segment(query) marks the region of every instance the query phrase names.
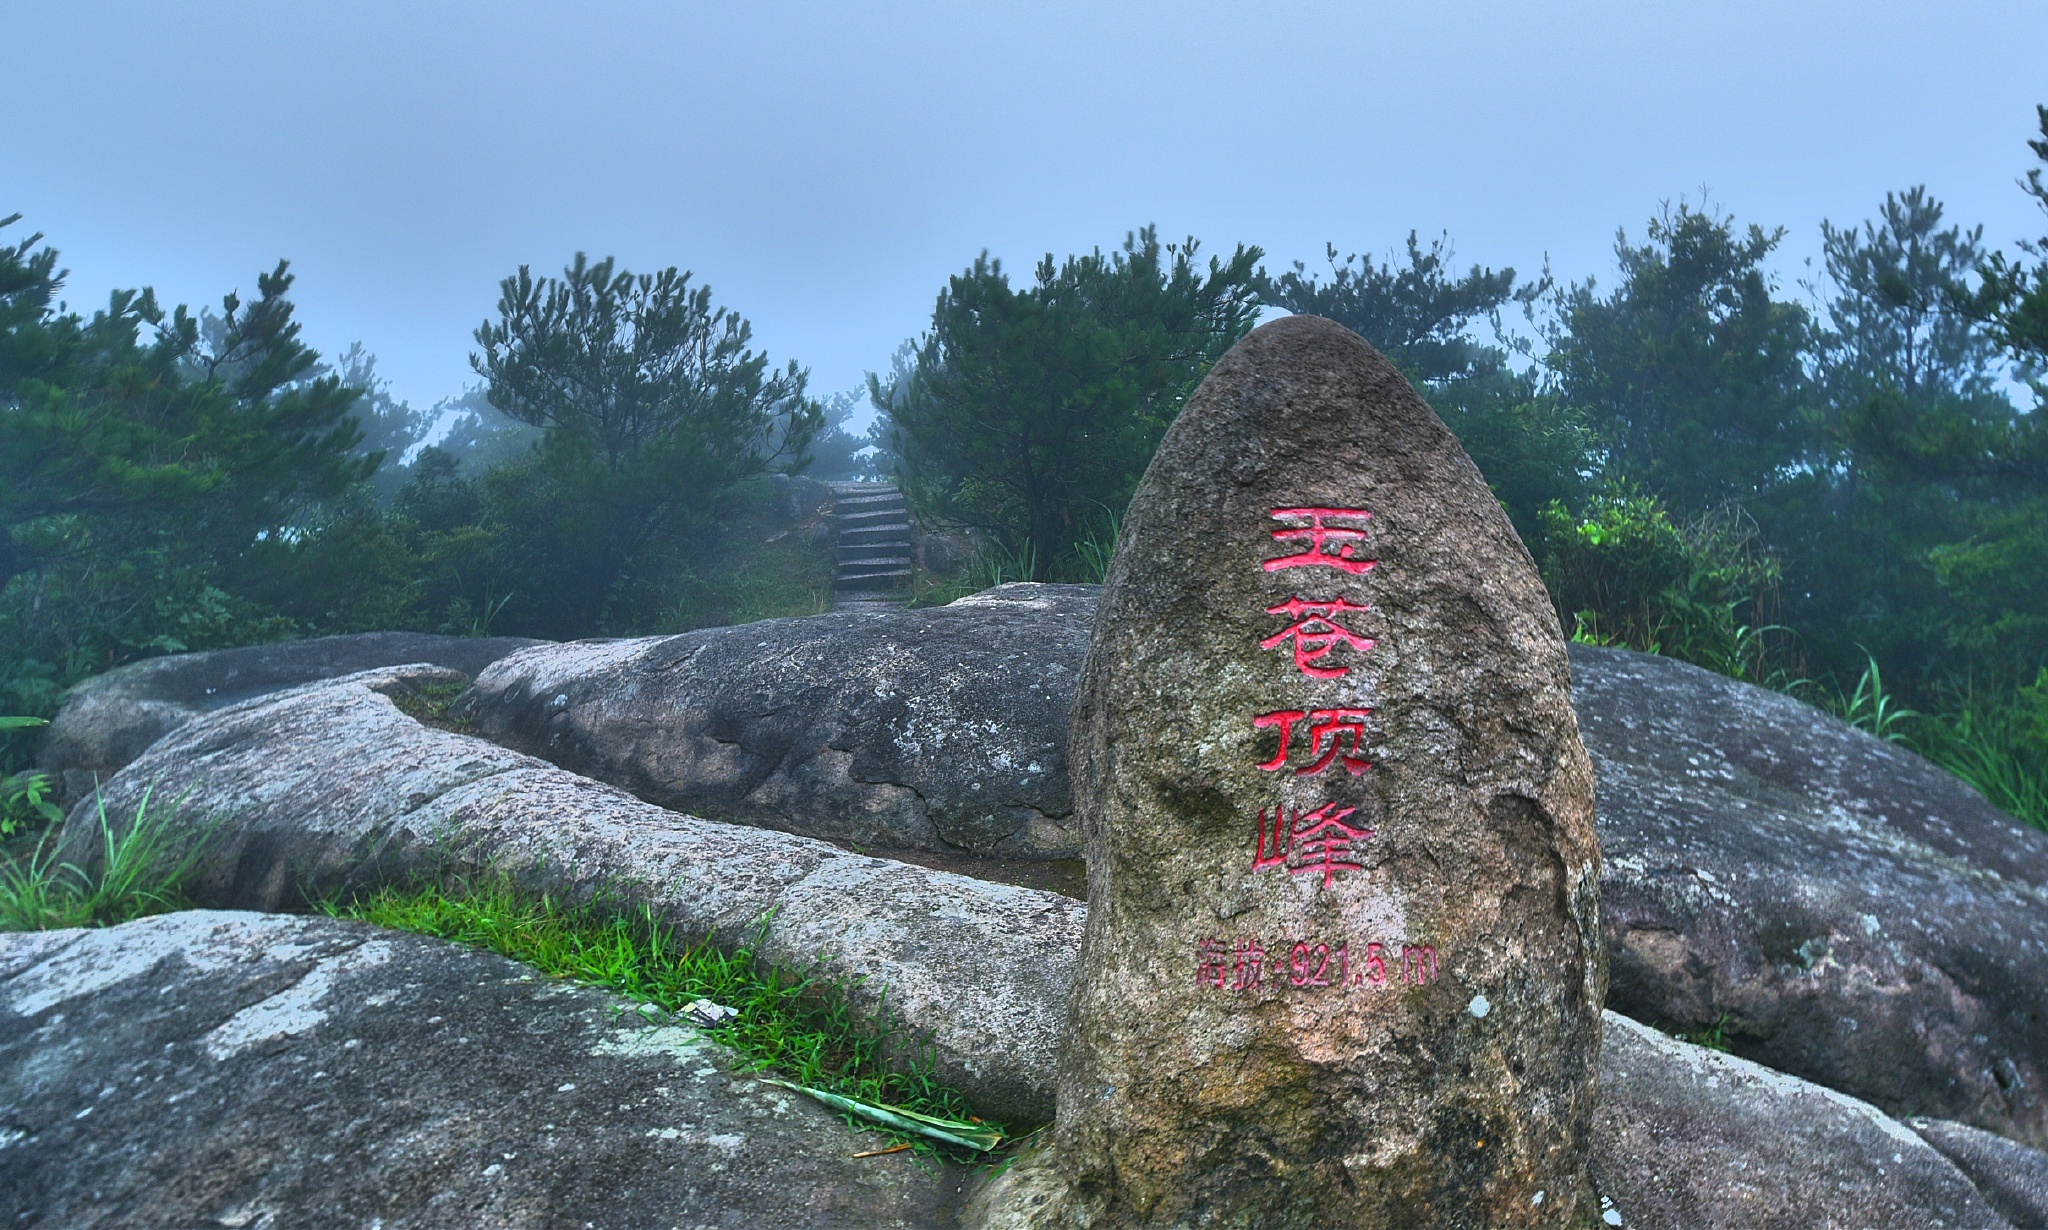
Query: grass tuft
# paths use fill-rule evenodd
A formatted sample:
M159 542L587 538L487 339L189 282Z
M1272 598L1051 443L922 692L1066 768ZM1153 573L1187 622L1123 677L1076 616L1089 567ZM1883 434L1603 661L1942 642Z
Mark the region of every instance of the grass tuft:
M623 914L603 901L571 907L547 895L534 896L498 877L467 884L384 889L355 902L325 906L331 915L482 947L531 966L548 975L611 991L670 1013L702 997L739 1011L710 1035L740 1054L744 1070L776 1072L794 1084L938 1119L977 1123L962 1095L933 1077L929 1050L907 1045L889 1014L867 1015L852 1009L838 984L767 965L755 956L752 944L727 952L706 941L678 944L647 907ZM884 1127L848 1113L847 1122L864 1130L882 1130L922 1151L958 1156L923 1136Z
M25 857L0 861L0 930L18 931L113 925L144 916L178 910L188 905L182 891L204 849L208 834L191 843L182 853L174 853L172 827L177 815L177 805L151 807L153 791L145 790L131 822L117 829L108 817L104 795L96 795L102 852L96 875L68 862L56 862L57 849L49 843L58 830L50 828Z

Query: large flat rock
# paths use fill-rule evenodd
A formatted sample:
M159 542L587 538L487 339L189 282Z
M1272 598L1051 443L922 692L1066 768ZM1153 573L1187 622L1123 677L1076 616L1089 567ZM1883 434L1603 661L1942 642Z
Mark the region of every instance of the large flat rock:
M65 807L88 793L96 781L111 777L158 739L195 716L263 693L372 668L409 663L431 663L472 676L509 652L540 643L526 638L473 638L402 632L373 632L165 656L132 663L87 680L75 687L43 740L39 767L52 775Z
M1786 697L1662 657L1574 646L1575 704L1595 766L1603 859L1602 903L1611 961L1610 1006L1630 1016L1693 1032L1719 1025L1735 1052L1877 1104L1889 1112L1958 1120L2040 1145L2048 1132L2048 835L2026 828L1927 761Z
M1094 619L1095 587L1012 584L932 609L866 611L767 621L665 637L534 646L484 670L459 709L489 738L679 811L870 846L1048 858L1078 857L1065 765L1067 715Z
M536 1227L949 1227L963 1174L921 1168L907 1157L852 1158L875 1145L813 1104L735 1072L728 1054L684 1025L640 1020L609 995L553 982L489 953L343 921L197 910L94 931L0 935L0 1216L23 1227L233 1226ZM2048 1157L1957 1125L1916 1125L1966 1164L1961 1171L1904 1126L1855 1100L1659 1034L1610 1013L1603 1029L1602 1104L1593 1130L1594 1170L1624 1230L2031 1226L2024 1204ZM2002 1220L1970 1178L2010 1211Z
M159 807L180 799L177 830L185 842L209 834L192 893L203 906L270 910L383 885L491 866L534 888L581 900L606 890L630 908L644 903L684 937L713 936L729 947L760 935L757 951L772 963L852 981L855 1006L888 1008L912 1030L931 1039L939 1075L964 1090L990 1117L1028 1124L1050 1117L1053 1049L1086 908L1072 898L854 854L814 839L685 816L483 740L423 726L397 709L390 695L462 677L438 668L409 666L372 671L255 698L196 718L163 738L106 785L109 815L125 821L148 790ZM65 857L90 866L98 845L96 809L89 798L74 808L64 834Z
M547 981L512 961L461 946L329 919L204 911L147 919L108 930L0 937L0 1218L18 1227L309 1227L457 1228L738 1226L795 1229L947 1226L960 1174L901 1155L856 1160L852 1154L880 1146L813 1102L736 1071L731 1054L683 1024L648 1022L606 994Z
M1917 1230L1994 1230L2008 1225L1965 1174L1906 1125L1856 1099L1719 1052L1684 1043L1610 1011L1603 1040L1602 1095L1594 1126L1594 1172L1602 1192L1627 1226L1648 1230L1868 1230L1880 1227L1913 1227Z

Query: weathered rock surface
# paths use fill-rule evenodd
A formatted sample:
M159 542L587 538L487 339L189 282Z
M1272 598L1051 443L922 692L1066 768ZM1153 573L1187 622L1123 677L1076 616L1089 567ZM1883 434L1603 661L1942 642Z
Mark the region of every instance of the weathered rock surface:
M1944 771L1793 700L1668 659L1572 645L1576 712L1595 767L1613 984L1608 1002L1636 1016L1695 1033L1719 1024L1741 1054L1873 1101L1895 1114L1944 1115L2022 1139L2042 1140L2042 1057L2048 1054L2048 837L2018 825ZM1068 586L1029 618L1040 626L1027 640L1076 675L1094 611L1089 589ZM740 809L710 805L724 788L688 760L592 756L582 767L604 777L631 763L668 765L670 790L738 819ZM1062 736L1060 704L998 710L994 747L1042 747ZM837 727L833 747L866 764L899 754L889 726ZM1070 813L1064 757L1049 762L1034 806L1046 815ZM563 689L579 687L567 663L580 646L533 650L531 657L562 666L550 679ZM730 652L736 660L715 673L740 677L756 644L729 637L703 653ZM609 709L598 730L656 729L655 713L637 719L622 706ZM812 683L855 705L865 693L824 667ZM957 678L934 649L926 651L927 678ZM689 692L664 694L672 713L692 710ZM844 616L792 622L827 627Z
M2025 828L1936 766L1790 699L1671 659L1574 646L1577 706L1596 769L1612 979L1609 1006L1638 1019L1695 1031L1719 1025L1736 1053L1877 1104L1890 1113L1955 1119L2036 1144L2048 1134L2048 835Z
M1904 1124L1855 1099L1725 1054L1684 1043L1611 1012L1606 1015L1600 1099L1593 1135L1594 1170L1602 1193L1626 1227L1650 1230L1868 1230L1897 1227L1918 1230L1997 1230L2008 1224L1958 1168Z
M396 667L267 695L196 718L160 741L106 785L109 815L122 822L151 788L155 806L183 798L178 824L188 840L213 827L192 893L205 906L270 910L309 899L490 864L524 883L578 900L608 886L629 906L644 902L685 937L714 934L736 944L772 913L757 950L776 964L853 979L856 1006L887 1005L911 1029L931 1035L940 1075L973 1096L988 1116L1025 1124L1050 1117L1049 1072L1085 908L1066 897L849 853L818 840L679 815L483 740L423 726L398 710L387 694L462 677L431 667ZM64 857L89 865L97 850L97 812L90 799L75 807L64 832Z
M330 919L203 911L134 922L111 930L0 937L0 1216L10 1226L57 1228L202 1226L443 1228L748 1226L774 1230L946 1226L961 1175L902 1156L853 1159L878 1139L852 1131L817 1103L734 1072L730 1054L686 1025L617 1014L613 996L543 980L521 965L474 949Z
M2018 1230L2048 1230L2048 1154L1973 1127L1951 1121L1920 1118L1908 1122L1931 1145L1959 1167L1969 1177L1990 1204Z
M772 1230L836 1227L949 1227L960 1174L924 1171L904 1157L850 1158L873 1144L809 1102L733 1073L726 1055L685 1026L614 1015L613 997L542 980L520 965L478 951L335 920L197 910L99 931L0 935L0 1217L30 1227L363 1225L449 1227L742 1225ZM1854 1100L1658 1034L1608 1013L1603 1050L1603 1101L1592 1139L1594 1167L1625 1228L2004 1227L1958 1171L1900 1125ZM2040 1154L1959 1125L1918 1123L2021 1230L2039 1192Z
M963 851L996 856L1074 858L1079 843L1071 822L1065 764L1067 711L1093 619L1094 587L1014 584L932 609L868 611L766 621L659 638L543 645L509 656L482 673L457 710L488 737L672 809L867 846Z
M44 738L39 767L50 774L59 789L59 803L67 807L90 792L96 780L110 778L163 735L202 713L266 692L379 667L424 661L472 676L513 650L541 643L525 638L470 638L402 632L376 632L174 655L136 662L92 678L76 686Z
M1720 1024L1740 1054L1872 1100L1893 1113L1947 1116L2023 1139L2040 1140L2044 1037L2043 885L2048 883L2048 838L2020 827L1952 778L1908 752L1845 727L1806 705L1666 659L1573 645L1576 708L1599 784L1599 831L1609 859L1602 873L1614 980L1609 1003L1637 1016L1694 1032ZM1004 619L1038 626L1018 637L1033 650L1017 664L1064 666L1067 680L1077 676L1094 611L1092 587L1058 587L1038 609L1008 605ZM1035 702L982 713L991 747L1042 747L1064 739L1064 698L1042 705ZM904 755L890 722L840 728L824 761L873 763ZM1033 809L1072 829L1064 755L1048 761ZM720 630L734 661L716 672L701 659L692 669L739 679L760 640L733 637L779 624ZM178 666L180 659L154 659L83 685L72 708L83 716L109 683ZM940 611L788 621L829 642L832 623L875 626ZM670 782L676 797L723 798L716 783L684 771ZM933 648L919 654L925 682L969 677ZM320 647L321 641L188 656L201 660ZM488 653L506 642L407 637L415 656L421 639ZM843 664L824 663L812 684L830 691ZM847 777L842 789L882 794L893 788ZM659 738L658 722L619 712L618 725L638 724ZM849 684L832 704L847 713L861 698ZM681 713L699 705L681 689L667 699ZM562 666L556 682L597 692ZM647 756L629 763L681 766L684 760ZM604 644L558 647L603 658ZM378 644L380 638L330 638L335 642ZM625 762L599 758L599 775ZM908 689L893 702L912 713ZM733 808L703 807L742 820Z
M1397 369L1350 330L1300 315L1259 327L1219 361L1169 429L1127 511L1074 704L1070 762L1088 864L1089 914L1060 1061L1051 1157L1067 1192L1036 1215L1042 1225L1336 1227L1566 1226L1582 1211L1603 991L1591 770L1575 729L1564 640L1533 564L1473 463Z

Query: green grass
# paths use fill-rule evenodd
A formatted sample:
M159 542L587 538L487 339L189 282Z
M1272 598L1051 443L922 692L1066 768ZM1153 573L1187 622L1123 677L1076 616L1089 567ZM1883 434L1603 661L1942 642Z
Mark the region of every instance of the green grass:
M1690 1032L1674 1031L1673 1036L1702 1047L1725 1053L1733 1053L1726 1036L1727 1027L1732 1018L1730 1014L1722 1013L1712 1025L1702 1030Z
M929 1052L907 1044L889 1015L870 1016L853 1010L837 983L776 968L756 958L749 945L725 952L707 940L692 944L676 943L647 909L623 914L605 905L572 906L521 891L500 878L467 885L388 888L354 902L328 904L328 914L490 949L554 977L608 990L665 1012L676 1012L700 997L739 1011L711 1034L741 1056L744 1070L773 1072L796 1084L921 1115L977 1123L962 1095L932 1078ZM922 1138L847 1117L856 1127L883 1131L919 1150L956 1155Z
M68 862L59 863L51 840L57 829L48 829L32 850L18 858L0 860L0 930L20 931L111 925L187 907L182 890L206 844L207 835L176 852L171 833L177 805L152 807L152 792L145 791L131 822L118 828L108 818L103 796L97 798L102 857L94 874Z
M418 685L393 697L394 704L402 712L425 725L463 733L474 732L474 722L462 717L451 715L449 711L454 703L466 689L465 685L453 682Z
M2032 727L2027 715L2012 705L1991 705L1973 696L1965 696L1951 709L1918 724L1906 741L1910 746L1977 789L1992 804L2036 828L2048 831L2048 740Z
M1903 707L1885 686L1876 659L1867 657L1867 667L1852 691L1804 682L1786 690L1831 712L1856 728L1913 750L1972 786L1996 807L2038 829L2048 831L2048 681L2021 689L1997 702L1972 692L1939 694L1935 699L1946 702L1936 712L1926 713Z

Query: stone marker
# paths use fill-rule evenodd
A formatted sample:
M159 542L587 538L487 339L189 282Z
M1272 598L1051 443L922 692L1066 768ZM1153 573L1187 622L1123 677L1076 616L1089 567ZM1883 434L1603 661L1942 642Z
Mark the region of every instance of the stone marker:
M1048 1149L997 1179L969 1211L985 1225L1384 1227L1566 1226L1589 1215L1586 1168L1604 989L1591 773L1570 706L1566 648L1533 565L1475 466L1394 367L1354 334L1326 320L1296 316L1260 327L1221 360L1168 433L1125 518L1075 704L1069 757L1088 867L1089 915L1059 1063L1056 1118Z

